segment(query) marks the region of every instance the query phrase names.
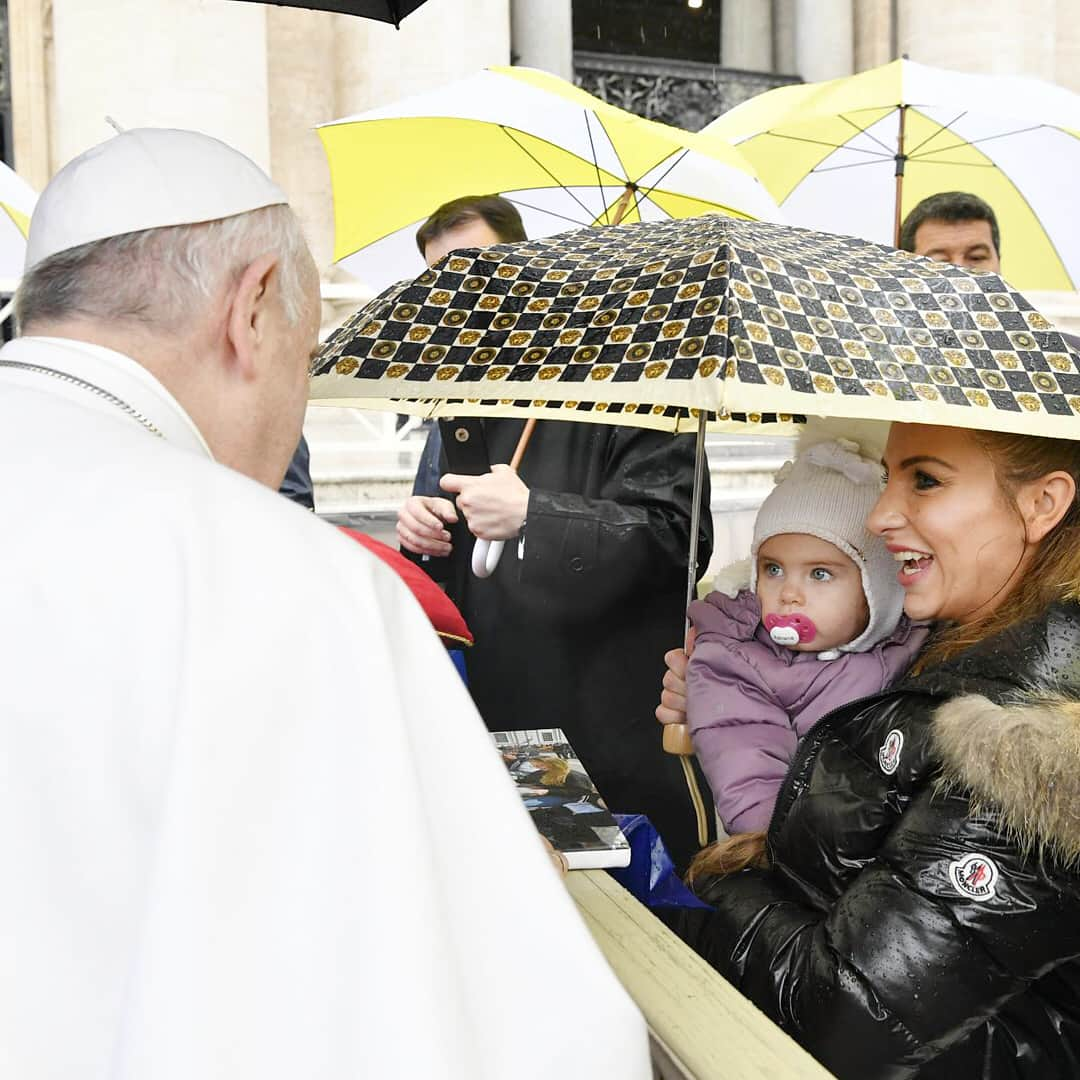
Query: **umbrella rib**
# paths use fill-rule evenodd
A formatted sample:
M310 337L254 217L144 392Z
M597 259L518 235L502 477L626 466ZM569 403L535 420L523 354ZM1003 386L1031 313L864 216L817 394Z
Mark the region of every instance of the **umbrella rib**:
M542 213L552 216L571 223L576 226L588 225L590 222L583 222L579 220L546 208L533 205L511 197L504 192L503 197L516 206Z
M746 218L746 212L726 203L713 201L695 196L690 196L680 192L654 187L642 194L642 199L646 199L663 211L665 209L654 200L656 195L690 199L703 205L711 207L737 217ZM665 210L669 218L676 221L669 212Z
M964 110L952 119L948 124L940 126L925 139L917 145L906 155L909 160L916 154L925 146L944 132L951 130L952 126L967 114L967 110ZM930 122L934 122L931 118L927 117Z
M842 114L838 114L839 118L854 128L860 134L865 135L884 150L889 156L893 156L894 151L885 144L874 135L869 132L869 126L878 121L873 121L865 128L861 127L847 116ZM851 148L848 144L844 144L846 148Z
M871 161L865 161L852 162L845 164L826 166L816 166L808 171L807 175L841 170L858 167L887 164L893 161L891 157L887 159L882 157Z
M1037 124L1029 127L1014 130L956 143L936 150L932 150L920 156L920 160L931 154L943 153L953 149L976 145L984 142L1039 130L1049 125Z
M581 208L586 214L590 214L589 208L568 188L534 155L511 134L510 129L503 125L499 125L500 128L515 145L532 160L554 181L555 185L565 191Z
M683 149L671 164L657 179L655 183L643 191L642 197L647 198L656 190L659 185L672 170L690 151L687 149Z
M867 148L853 147L846 144L839 144L822 140L793 135L785 134L773 131L767 131L762 134L778 138L807 143L813 145L823 146L834 150L845 149L851 152L862 153L883 160L892 160L894 155L891 151L886 155Z
M921 157L915 160L921 165L924 164L928 165L937 164L966 168L988 168L995 169L999 167L993 162L972 162L952 161L937 159L926 157Z
M597 182L600 193L605 224L610 224L607 204L604 192L604 187L601 180L598 158L589 121L589 115L588 110L583 110L588 137L594 165L597 176Z
M615 139L604 123L603 118L594 111L590 113L597 121L601 129L607 137L611 145L611 148L627 181L630 182L630 174L620 152Z

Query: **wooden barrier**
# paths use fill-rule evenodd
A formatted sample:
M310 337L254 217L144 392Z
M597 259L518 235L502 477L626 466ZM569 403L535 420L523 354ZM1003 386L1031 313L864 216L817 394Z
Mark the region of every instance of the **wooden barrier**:
M827 1080L831 1075L617 883L605 871L573 871L566 878L568 888L595 939L621 982L636 1002L649 1027L656 1073L663 1080Z

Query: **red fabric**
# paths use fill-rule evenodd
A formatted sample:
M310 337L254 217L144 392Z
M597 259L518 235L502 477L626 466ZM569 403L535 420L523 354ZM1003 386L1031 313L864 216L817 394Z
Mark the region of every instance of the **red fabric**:
M340 527L342 531L392 568L405 583L418 601L431 622L434 629L449 647L473 644L474 638L459 610L442 589L419 567L394 549L367 535L346 527Z

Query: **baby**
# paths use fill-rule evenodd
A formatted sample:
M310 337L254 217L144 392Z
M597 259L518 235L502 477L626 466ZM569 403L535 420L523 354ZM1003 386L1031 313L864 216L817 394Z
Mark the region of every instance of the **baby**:
M785 466L758 514L754 529L749 586L730 595L717 590L688 609L697 636L688 669L688 720L695 749L712 789L719 817L729 834L765 829L796 746L818 720L834 708L884 690L909 668L927 636L927 629L902 615L903 595L894 560L881 539L866 531L865 521L881 492L881 466L859 455L859 445L843 439L815 444Z

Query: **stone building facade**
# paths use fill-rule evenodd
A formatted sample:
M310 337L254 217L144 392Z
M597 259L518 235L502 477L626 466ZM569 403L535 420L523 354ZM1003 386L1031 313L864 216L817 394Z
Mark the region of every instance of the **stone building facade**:
M108 135L107 115L125 127L156 125L194 127L227 140L261 163L290 194L324 277L324 295L340 297L323 308L327 326L357 306L356 285L332 265L333 217L328 168L314 126L437 87L487 65L521 63L549 70L641 115L695 129L750 95L786 82L839 77L906 54L919 61L961 70L1042 77L1080 92L1080 22L1076 0L714 0L692 10L686 0L430 0L396 30L389 26L346 16L229 0L0 0L0 14L8 20L0 88L4 156L37 189L67 160ZM370 504L389 509L407 490L415 460L416 444L386 447L387 430L365 413L313 409L309 429L319 490L344 492L336 510ZM758 451L759 462L745 461L714 477L714 491L737 499L726 508L744 531L775 463ZM1080 304L1073 293L1032 298L1064 325L1079 324Z
M694 129L751 94L784 82L839 77L906 53L917 60L961 70L1040 76L1080 91L1080 19L1075 18L1077 0L829 0L703 0L696 10L681 0L433 0L404 21L400 29L347 16L229 0L6 0L8 50L0 87L10 87L8 160L38 189L62 163L108 134L107 114L125 127L154 124L196 127L231 141L268 169L289 192L306 228L318 261L330 281L333 226L328 173L314 125L428 90L487 65L515 62L546 68L632 111Z

